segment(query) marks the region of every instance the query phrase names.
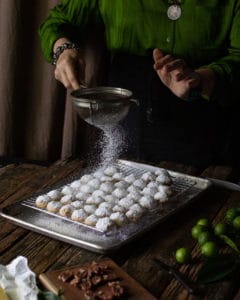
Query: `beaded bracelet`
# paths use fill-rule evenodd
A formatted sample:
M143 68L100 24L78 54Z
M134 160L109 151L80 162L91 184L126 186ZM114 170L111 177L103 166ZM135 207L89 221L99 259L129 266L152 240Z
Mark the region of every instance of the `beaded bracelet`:
M67 49L75 49L80 50L79 46L77 44L73 43L65 43L57 47L56 51L53 54L53 59L52 64L55 65L56 65L57 61L58 60L60 55Z

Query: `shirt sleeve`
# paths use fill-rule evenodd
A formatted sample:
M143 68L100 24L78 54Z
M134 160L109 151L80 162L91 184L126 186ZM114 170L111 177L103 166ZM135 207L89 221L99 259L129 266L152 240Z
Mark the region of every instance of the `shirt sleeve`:
M209 100L216 101L223 106L228 106L232 104L236 99L236 95L239 90L240 78L240 0L236 6L235 14L233 18L231 30L229 34L229 45L226 55L204 67L212 69L215 74L217 79L215 88L212 96Z
M97 2L96 0L61 0L60 4L51 9L48 16L39 27L39 33L41 45L42 52L45 58L48 62L52 62L52 51L54 43L56 40L62 37L65 37L75 42L80 40L80 36L83 34L87 24L91 22L97 22L99 18Z

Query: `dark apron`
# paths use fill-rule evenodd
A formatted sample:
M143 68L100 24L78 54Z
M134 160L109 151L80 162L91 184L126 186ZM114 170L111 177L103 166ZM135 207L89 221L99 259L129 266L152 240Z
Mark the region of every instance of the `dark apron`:
M176 97L163 85L153 68L153 62L152 55L142 57L125 54L114 54L110 70L109 84L113 86L125 88L133 91L134 97L140 100L140 107L133 106L129 114L122 124L128 134L129 143L128 150L124 155L127 158L141 159L150 162L157 162L165 160L188 164L193 164L197 166L204 166L209 164L222 163L228 163L232 157L230 136L232 135L230 128L231 112L215 104L203 100L192 102L187 102Z

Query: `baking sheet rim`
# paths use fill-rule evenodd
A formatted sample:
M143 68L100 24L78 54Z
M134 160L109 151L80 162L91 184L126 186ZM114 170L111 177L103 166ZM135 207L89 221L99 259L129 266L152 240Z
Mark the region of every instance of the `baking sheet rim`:
M59 240L87 249L91 251L102 253L107 253L112 252L116 250L129 243L153 228L184 208L186 206L192 201L196 199L199 196L211 186L211 181L207 179L173 171L167 169L171 176L187 177L193 180L197 183L202 183L205 187L201 187L196 195L188 200L188 201L173 211L171 211L166 215L154 221L150 226L146 227L141 231L128 237L128 238L113 245L105 247L100 245L95 242L91 242L77 239L55 231L52 231L46 228L30 223L26 221L5 213L5 210L18 205L22 208L25 206L21 204L24 200L19 201L16 203L6 206L0 210L0 216L4 217L15 224L25 228L47 236ZM118 160L116 161L129 167L140 168L144 170L155 170L161 168L156 166L125 160ZM38 211L39 215L43 214L45 215L44 211ZM82 226L78 222L77 225ZM37 211L33 208L32 208L35 212Z

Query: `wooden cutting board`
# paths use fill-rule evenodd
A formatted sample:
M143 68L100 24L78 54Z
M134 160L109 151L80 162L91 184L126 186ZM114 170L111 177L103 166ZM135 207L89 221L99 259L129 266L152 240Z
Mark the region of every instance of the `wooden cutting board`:
M62 295L62 299L67 300L86 300L85 296L84 291L65 282L59 281L58 277L62 272L68 270L72 272L77 270L81 267L84 267L90 265L90 263L82 265L66 268L60 270L50 271L39 275L39 279L43 286L48 290L56 294L59 290L63 291ZM97 262L99 263L103 262L105 265L109 266L118 277L121 278L121 284L125 287L127 292L125 296L118 299L133 300L156 300L156 298L151 294L142 286L135 280L120 268L116 263L109 259L105 259Z

